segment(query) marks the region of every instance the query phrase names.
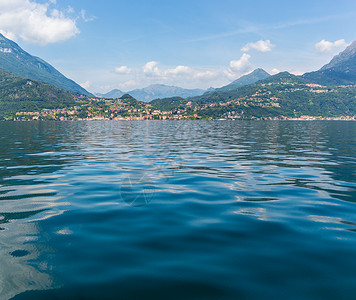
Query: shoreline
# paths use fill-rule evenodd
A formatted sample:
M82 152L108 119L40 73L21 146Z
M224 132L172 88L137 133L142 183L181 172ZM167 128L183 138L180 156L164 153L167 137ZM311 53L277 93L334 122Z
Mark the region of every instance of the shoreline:
M101 118L83 119L77 118L79 119L63 119L65 120L57 119L18 119L0 120L0 122L28 122L35 121L44 122L48 121L53 122L53 121L62 122L84 121L88 122L113 121L356 121L356 117L312 117L308 118L302 117L300 118L262 118L240 119L214 119L194 118L168 119L155 119L127 118L113 119Z

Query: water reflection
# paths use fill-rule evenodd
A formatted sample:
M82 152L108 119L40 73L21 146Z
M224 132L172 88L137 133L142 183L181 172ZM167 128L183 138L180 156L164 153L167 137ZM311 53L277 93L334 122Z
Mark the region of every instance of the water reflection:
M65 133L59 129L55 123L44 124L39 122L23 123L5 123L0 123L0 228L0 259L1 263L0 280L0 299L9 299L16 295L29 290L44 290L60 286L55 282L48 263L48 256L54 252L49 247L38 242L40 238L44 234L38 222L63 213L63 208L67 203L59 200L63 199L59 194L62 183L52 183L59 180L61 176L55 173L68 164L68 160L56 152L61 146Z
M39 249L36 245L36 241L40 233L37 228L35 223L23 221L40 212L36 211L32 212L7 214L3 214L4 220L7 224L3 231L0 232L0 259L1 263L0 278L0 293L1 299L9 299L20 293L30 290L44 290L55 287L52 277L44 267L37 264L33 265L30 263L38 258L43 249Z
M298 295L303 288L313 290L307 296L317 292L321 285L316 282L314 291L301 274L313 274L323 282L333 283L324 276L337 266L349 266L347 261L352 258L356 224L356 126L354 122L285 122L199 121L113 122L52 122L0 123L0 258L2 267L0 271L0 298L8 299L14 296L37 299L38 293L22 293L26 291L54 289L51 293L42 292L43 299L64 295L76 295L80 297L98 299L106 296L93 293L94 287L106 287L110 299L123 289L128 294L159 298L164 294L161 283L164 279L172 289L170 296L189 299L185 289L194 289L196 298L235 298L239 295L248 298L258 298L280 289L280 284L271 282L260 271L275 274L276 282L292 278L284 284L288 293ZM338 268L339 286L352 291L356 290L341 281L342 277L356 279L356 275ZM317 255L328 248L331 254L321 258ZM149 286L139 285L143 282L150 282Z

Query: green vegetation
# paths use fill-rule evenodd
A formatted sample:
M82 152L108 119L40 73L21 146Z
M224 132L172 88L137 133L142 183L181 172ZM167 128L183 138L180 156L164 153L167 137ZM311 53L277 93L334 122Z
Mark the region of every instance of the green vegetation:
M157 99L150 102L153 108L164 111L169 111L176 110L185 109L187 108L187 104L189 101L189 100L181 98L182 97L173 97L171 98Z
M216 91L196 97L186 99L178 97L159 99L154 100L149 103L139 101L127 94L117 99L106 99L83 96L79 97L70 93L47 84L22 78L0 70L0 118L5 119L21 120L44 119L60 120L83 119L97 119L101 120L118 119L246 119L270 119L299 118L303 116L324 117L322 118L347 116L352 117L356 116L356 87L350 86L329 87L310 83L306 79L284 72L253 84L241 87L237 89Z
M352 116L356 115L356 87L336 87L332 88L311 83L300 77L284 72L271 77L265 80L233 90L226 91L222 90L204 94L204 95L187 99L177 98L159 99L151 102L152 106L159 110L179 111L186 115L194 113L201 118L210 118L215 119L220 118L243 119L268 118L298 118L304 115L314 116L329 117Z
M75 105L75 96L68 92L44 83L23 78L9 73L1 69L0 70L0 119L12 119L16 112L31 111L39 111L45 108L60 108L69 107Z
M313 117L314 118L342 118L354 119L356 115L356 41L317 72L308 73L302 76L297 76L284 72L271 76L262 69L258 69L244 76L224 87L207 92L200 96L192 97L187 96L200 94L202 90L185 90L174 86L152 85L144 89L131 91L139 100L146 100L154 95L161 95L161 99L155 99L148 103L137 100L127 93L116 99L98 98L94 97L72 81L66 78L46 62L27 53L15 43L0 34L0 65L5 69L0 69L0 120L28 120L39 119L62 120L83 119L88 120L155 119L280 119ZM181 97L163 98L168 94L185 95ZM122 95L117 89L114 94Z

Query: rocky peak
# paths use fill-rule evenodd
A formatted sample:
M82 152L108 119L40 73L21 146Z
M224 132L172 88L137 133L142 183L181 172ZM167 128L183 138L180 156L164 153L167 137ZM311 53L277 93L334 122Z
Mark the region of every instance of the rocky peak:
M354 41L343 51L334 57L330 62L330 63L322 67L321 70L324 70L336 67L341 64L342 64L347 61L355 59L356 61L356 41Z

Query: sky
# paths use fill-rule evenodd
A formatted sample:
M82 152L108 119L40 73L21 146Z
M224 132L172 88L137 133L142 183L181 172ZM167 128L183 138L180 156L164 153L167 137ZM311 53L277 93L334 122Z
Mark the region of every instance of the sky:
M262 68L273 75L281 71L288 71L294 74L301 74L319 69L335 55L346 48L352 41L356 40L356 0L301 0L297 1L277 0L182 0L178 1L158 0L0 0L0 32L17 43L26 51L45 60L66 76L72 79L91 92L105 93L113 89L128 91L157 83L178 86L186 88L200 88L219 87L225 85L256 68Z

